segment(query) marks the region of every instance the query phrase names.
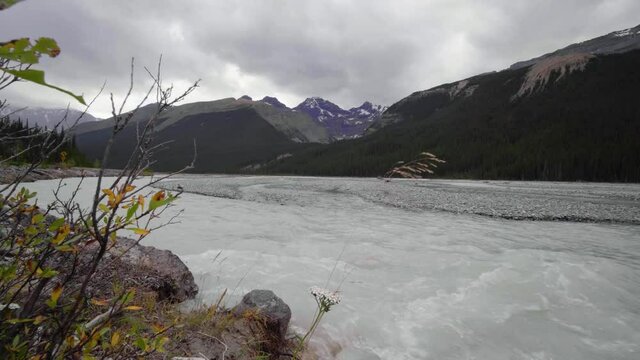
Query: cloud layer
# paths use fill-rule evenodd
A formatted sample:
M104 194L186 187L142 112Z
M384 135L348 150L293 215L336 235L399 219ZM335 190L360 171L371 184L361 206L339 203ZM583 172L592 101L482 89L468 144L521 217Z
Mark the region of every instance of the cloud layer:
M197 101L249 94L254 97L276 96L291 107L308 96L322 96L345 107L356 106L366 100L389 105L412 92L487 71L502 69L519 60L528 59L578 41L637 25L640 3L636 0L486 0L426 0L362 1L332 0L317 1L281 0L214 1L209 0L177 1L138 0L134 1L27 0L0 14L0 32L2 38L50 36L58 41L62 49L61 57L42 62L49 81L89 96L95 95L106 79L106 92L121 94L126 90L131 56L136 58L136 96L140 97L146 81L142 66L155 67L159 56L163 55L164 81L182 89L197 79L202 79L201 87L188 100ZM19 105L64 107L70 99L45 89L38 89L27 84L20 84L3 91L1 97ZM110 106L104 96L97 101L91 112L98 116L107 116Z

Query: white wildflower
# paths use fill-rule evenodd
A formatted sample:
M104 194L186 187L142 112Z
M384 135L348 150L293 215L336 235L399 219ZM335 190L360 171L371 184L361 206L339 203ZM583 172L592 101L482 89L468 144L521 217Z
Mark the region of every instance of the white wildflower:
M321 308L322 311L328 312L332 306L337 304L341 302L341 297L337 291L333 291L315 286L310 288L310 292L315 298Z

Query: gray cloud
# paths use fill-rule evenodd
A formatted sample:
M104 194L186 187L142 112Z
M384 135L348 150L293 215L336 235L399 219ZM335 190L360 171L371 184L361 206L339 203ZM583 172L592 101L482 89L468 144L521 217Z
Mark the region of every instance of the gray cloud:
M527 59L569 44L616 30L637 25L640 3L636 0L485 0L304 1L298 0L209 1L174 1L140 0L132 1L28 0L0 13L0 33L3 38L50 36L58 40L63 52L59 58L44 61L42 65L50 81L90 96L96 94L103 82L107 81L106 91L121 94L127 87L129 59L133 56L138 64L154 67L159 55L163 53L165 81L182 88L201 77L203 86L188 100L195 101L247 94L256 97L275 95L289 105L294 105L306 97L316 95L330 99L345 107L357 105L366 100L389 105L412 92L487 71L502 69L519 60ZM21 84L5 91L1 96L21 105L65 106L70 100L49 90ZM97 102L92 112L104 117L110 108L104 97ZM142 70L138 68L136 97L140 97L146 80Z

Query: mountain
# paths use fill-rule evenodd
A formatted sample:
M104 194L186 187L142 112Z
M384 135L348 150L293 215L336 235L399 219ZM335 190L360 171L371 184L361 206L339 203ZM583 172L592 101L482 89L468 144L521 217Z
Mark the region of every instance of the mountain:
M284 109L288 108L285 104L281 103L277 98L273 97L266 96L261 100L260 101L264 103L272 106L277 108Z
M27 107L23 108L8 106L0 109L0 116L4 116L8 115L11 120L15 120L19 119L24 123L28 123L30 127L38 126L43 128L46 127L51 129L59 123L67 129L77 122L77 124L97 121L97 119L88 113L72 109L51 109L35 107Z
M195 172L237 171L244 166L264 162L297 149L303 148L310 143L326 143L331 140L325 129L314 122L307 115L251 100L247 96L239 99L228 98L215 101L192 103L173 107L162 114L155 127L154 141L158 144L169 142L157 156L154 169L166 171L178 169L191 162L193 154L193 140L197 143L197 158ZM100 158L110 135L114 120L108 119L99 122L82 124L74 131L77 146L92 160ZM114 167L122 166L135 145L136 133L136 125L146 120L156 105L152 104L140 109L117 139L114 145L109 166Z
M330 135L339 140L355 138L359 137L364 133L366 129L378 120L386 108L379 105L374 105L369 102L365 102L359 107L355 107L348 110L344 110L334 103L318 97L312 97L305 100L293 109L305 113L328 130Z
M422 151L429 151L448 161L437 169L437 175L443 177L486 179L567 180L639 182L640 178L640 104L637 93L640 86L640 26L569 46L558 51L516 64L505 70L484 74L414 93L392 105L362 138L302 149L287 158L269 163L261 172L313 175L352 176L379 176L398 161L412 159Z
M553 52L530 60L518 62L512 65L509 69L517 69L527 67L548 58L560 56L564 55L579 54L604 55L620 53L624 53L633 50L640 49L640 24L636 27L613 32L606 35L582 42L570 45L562 49Z

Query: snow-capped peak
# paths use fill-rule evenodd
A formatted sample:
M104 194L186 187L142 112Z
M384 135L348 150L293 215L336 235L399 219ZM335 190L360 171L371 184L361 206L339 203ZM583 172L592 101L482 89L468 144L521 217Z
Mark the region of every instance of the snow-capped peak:
M293 109L295 110L306 113L315 121L325 127L334 138L341 139L359 137L364 133L364 130L379 118L386 107L379 105L375 105L368 101L364 102L361 106L346 110L331 102L319 97L309 97Z

